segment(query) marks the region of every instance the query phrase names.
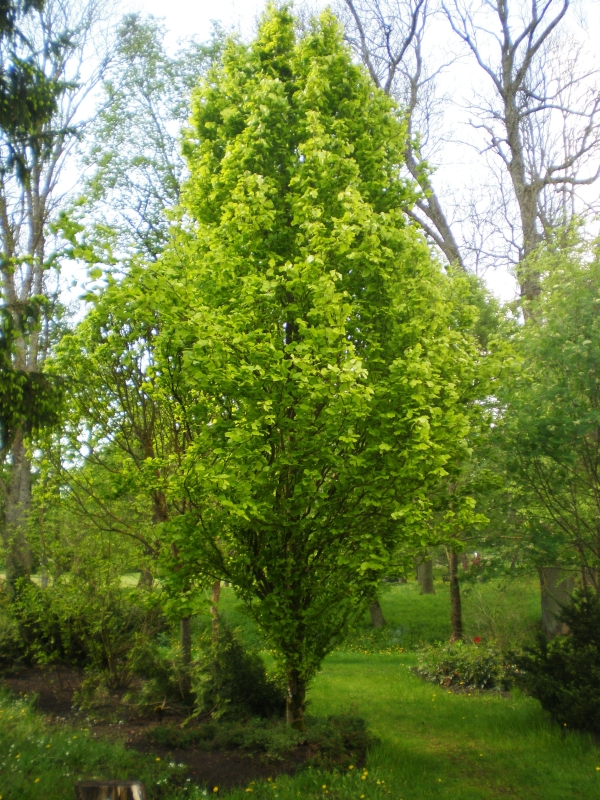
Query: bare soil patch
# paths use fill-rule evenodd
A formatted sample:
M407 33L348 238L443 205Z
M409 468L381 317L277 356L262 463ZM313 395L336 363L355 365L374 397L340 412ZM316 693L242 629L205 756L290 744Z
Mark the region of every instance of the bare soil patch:
M155 758L186 765L187 769L181 773L183 782L188 780L203 787L226 789L250 785L252 781L262 780L284 774L292 774L315 754L309 747L301 746L282 760L267 762L262 756L233 750L206 752L194 747L184 749L163 747L148 741L148 731L164 722L163 718L137 716L128 708L120 703L120 696L115 693L113 706L108 705L97 712L82 711L73 705L74 696L81 686L82 675L76 671L64 669L46 670L27 668L16 674L3 677L0 683L18 697L36 696L36 708L54 724L83 724L96 736L123 741L126 747ZM179 718L171 713L168 720L176 723Z

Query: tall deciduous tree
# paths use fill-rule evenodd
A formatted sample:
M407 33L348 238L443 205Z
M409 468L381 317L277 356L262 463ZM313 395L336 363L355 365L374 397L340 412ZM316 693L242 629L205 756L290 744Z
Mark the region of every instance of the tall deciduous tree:
M537 254L534 269L544 276L530 323L515 329L513 340L515 364L499 394L503 405L497 432L506 456L507 485L518 514L519 533L525 550L530 553L545 582L545 624L549 634L556 632L553 599L564 600L561 585L565 578L556 568L562 566L572 574L579 573L583 584L600 589L600 537L598 523L600 516L600 405L599 401L600 351L600 260L598 253L570 242L567 248L558 244L549 245Z
M105 37L108 9L104 0L47 0L40 11L30 13L23 22L16 55L56 90L45 114L30 114L26 127L6 127L0 133L0 244L2 255L0 266L0 288L12 331L11 365L23 379L23 386L32 385L31 377L40 374L52 340L58 304L56 281L57 254L52 249L51 223L57 216L65 197L60 181L77 137L85 123L85 104L104 71L111 49ZM32 567L31 551L26 536L27 515L31 496L31 466L27 448L27 425L16 418L9 444L0 454L2 466L9 461L8 477L0 485L0 495L3 507L2 532L7 555L7 577L11 583L20 575L28 575ZM88 68L92 54L95 59L91 73Z
M458 324L464 305L461 279L453 280L441 271L406 214L413 200L411 187L399 177L407 132L394 105L351 60L336 19L327 13L300 37L288 11L269 8L250 47L229 40L219 63L197 90L186 149L191 176L184 196L189 226L184 226L161 261L162 371L175 359L183 364L180 388L196 436L186 455L177 490L188 495L191 511L173 522L179 550L203 575L230 580L273 645L287 682L289 724L302 726L307 683L328 651L339 641L349 621L369 603L391 552L402 542L416 544L425 534L431 491L463 451L469 421L460 397L463 385L472 382L475 348Z
M600 176L600 105L599 70L592 64L585 64L585 51L562 27L571 0L535 0L528 4L515 0L497 0L484 4L454 0L444 5L446 16L453 30L469 49L491 90L472 103L476 116L472 123L484 132L487 146L495 153L512 194L502 209L506 221L505 228L512 231L509 241L523 298L531 302L538 291L539 275L523 268L528 257L556 228L567 225L577 208L575 201L577 187L594 183Z
M413 141L406 154L406 165L423 191L412 214L449 261L468 267L515 266L523 298L530 300L536 292L537 278L521 269L526 259L551 231L566 224L574 214L592 217L598 212L594 200L580 192L599 178L600 126L597 62L567 20L571 0L525 3L515 0L430 2L418 0L344 0L339 4L354 51L367 67L375 83L405 106ZM446 101L438 80L443 69L453 69L451 61L440 64L431 42L442 33L441 11L472 62L486 88L474 93L465 85L460 102L468 107L474 135L470 143L481 151L481 174L490 174L489 185L470 205L468 214L455 186L454 197L443 198L436 189L430 167L441 166L439 148L450 137L447 124L432 125Z
M338 6L346 31L346 36L356 54L367 68L374 83L400 104L405 113L408 129L405 153L405 167L421 191L410 213L449 262L466 269L467 259L453 229L449 213L432 180L431 166L428 162L439 147L441 137L434 122L445 102L435 86L447 63L431 64L424 50L426 37L436 10L428 0L343 0Z
M88 225L95 224L100 228L99 235L110 233L119 255L137 253L150 260L156 260L167 242L169 223L168 212L177 206L186 165L181 154L181 128L189 119L191 91L219 51L222 37L218 28L210 44L197 44L193 40L172 57L164 47L164 31L156 20L128 14L119 25L115 58L104 79L102 107L89 132L88 148L83 161L90 170L83 191Z

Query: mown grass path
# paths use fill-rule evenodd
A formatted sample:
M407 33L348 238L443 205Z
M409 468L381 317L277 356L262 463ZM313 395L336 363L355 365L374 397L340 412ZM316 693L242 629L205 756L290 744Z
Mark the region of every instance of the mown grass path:
M371 729L382 741L371 753L368 770L384 777L393 797L408 800L435 798L446 800L489 800L493 798L517 798L523 800L565 800L569 798L600 798L600 750L588 736L562 731L549 723L538 703L517 693L504 697L494 693L466 694L449 693L412 675L409 670L417 660L413 654L371 655L338 653L328 659L311 692L312 711L317 714L335 713L355 704L357 713L367 718Z

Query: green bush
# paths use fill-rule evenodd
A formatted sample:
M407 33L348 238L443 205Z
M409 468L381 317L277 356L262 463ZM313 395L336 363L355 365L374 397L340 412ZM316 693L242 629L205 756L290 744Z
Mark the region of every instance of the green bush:
M9 614L4 612L0 606L0 674L7 674L14 670L24 663L26 659L25 647L21 637L17 623Z
M45 666L58 664L101 674L103 683L111 689L127 686L133 674L133 659L139 646L165 625L159 608L148 601L148 593L121 587L120 582L95 583L83 577L68 574L50 587L42 588L30 581L20 581L13 608L28 655L35 663Z
M574 593L572 605L563 609L560 615L561 620L569 626L570 634L548 642L540 635L536 646L527 648L519 660L520 682L526 691L541 702L542 706L561 725L600 734L600 597L589 588Z
M474 644L458 641L452 644L425 647L419 654L418 666L414 670L423 678L444 687L459 686L475 689L485 689L508 690L515 680L517 669L512 658L503 654L490 644Z
M179 646L161 637L162 641L148 640L140 644L132 655L132 672L142 683L124 696L123 701L134 707L143 714L154 711L159 718L171 712L188 714L190 710L190 700L181 684L182 666Z
M228 627L225 621L221 619L216 642L208 647L196 666L194 689L197 701L197 714L202 715L210 715L215 718L269 717L281 715L285 712L285 691L278 681L268 676L264 663L259 653L247 650L238 635Z

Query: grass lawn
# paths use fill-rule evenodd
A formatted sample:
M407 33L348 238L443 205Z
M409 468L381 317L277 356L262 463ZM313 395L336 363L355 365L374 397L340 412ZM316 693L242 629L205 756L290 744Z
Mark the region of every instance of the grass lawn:
M414 585L393 587L381 601L388 623L387 633L374 636L367 623L356 631L347 648L330 655L311 687L309 713L324 715L350 711L365 717L380 743L372 748L365 771L356 768L337 775L310 770L291 777L256 783L226 795L231 800L250 797L284 800L335 798L339 800L430 800L489 800L495 798L522 800L560 800L600 798L600 750L590 737L552 727L536 701L514 692L509 698L492 693L454 694L418 679L409 670L417 661L413 652L397 652L402 645L447 638L447 587L440 584L434 597L419 597ZM22 702L4 700L0 704L0 794L3 800L61 800L72 796L75 776L134 777L146 780L150 800L180 800L222 795L215 787L168 789L164 780L178 768L123 749L119 744L94 740L84 729L52 728ZM496 625L503 636L511 633L502 627L503 614L509 620L518 615L521 630L527 630L539 614L536 586L523 583L509 590L498 583L480 587L480 597L473 591L465 597L467 628L471 634L486 635ZM231 591L224 590L222 608L248 641L261 641L251 621L243 614Z
M376 652L388 649L413 649L421 644L450 640L450 605L448 584L436 580L436 594L421 596L416 580L404 585L390 585L383 593L381 604L387 624L384 629L374 630L368 613L349 637L343 649L356 652ZM538 581L521 579L509 582L495 581L463 587L463 611L466 637L495 638L503 646L519 643L530 636L541 616ZM230 588L223 588L219 607L234 628L239 628L247 645L259 648L264 645L257 629ZM210 625L210 615L204 614L195 621L198 628Z

